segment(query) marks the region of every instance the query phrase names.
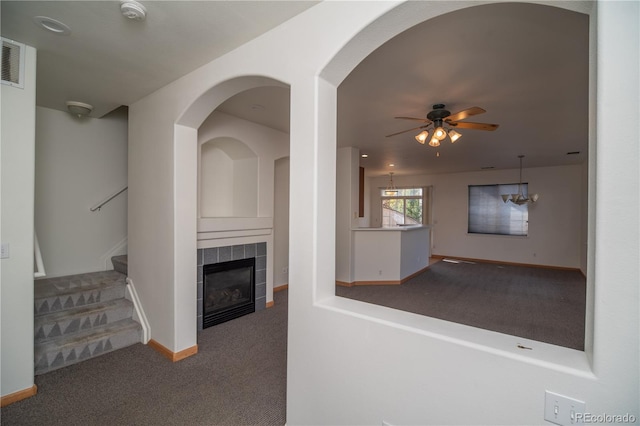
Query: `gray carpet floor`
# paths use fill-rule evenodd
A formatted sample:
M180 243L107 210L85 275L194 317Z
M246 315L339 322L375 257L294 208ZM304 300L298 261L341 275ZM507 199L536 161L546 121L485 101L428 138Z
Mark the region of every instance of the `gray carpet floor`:
M434 264L425 272L401 285L337 287L337 295L449 321L579 350L584 350L586 283L584 276L578 271L552 269L484 263L450 263L441 261Z
M198 353L177 363L171 362L146 345L138 344L74 365L36 377L37 395L2 408L0 421L3 426L18 425L284 425L286 420L286 379L287 291L274 293L275 306L198 332Z
M20 425L284 425L286 420L286 387L287 291L274 293L275 306L198 332L198 354L176 363L171 362L146 345L139 344L36 377L37 395L0 409L0 422L3 426ZM437 262L425 272L401 285L381 286L337 287L337 295L521 337L580 350L584 349L585 279L579 272L503 265Z

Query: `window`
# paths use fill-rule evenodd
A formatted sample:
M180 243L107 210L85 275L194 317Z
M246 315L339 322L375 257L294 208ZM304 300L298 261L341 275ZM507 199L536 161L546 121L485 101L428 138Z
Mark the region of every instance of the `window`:
M381 188L382 206L382 227L391 227L403 225L423 224L423 198L424 192L423 188L417 188L406 188L394 190L392 194L387 194L385 190Z
M518 184L503 185L498 184L494 185L469 185L468 233L492 234L522 236L528 236L528 204L519 205L503 202L500 194L518 194ZM527 195L528 184L522 183L522 192Z

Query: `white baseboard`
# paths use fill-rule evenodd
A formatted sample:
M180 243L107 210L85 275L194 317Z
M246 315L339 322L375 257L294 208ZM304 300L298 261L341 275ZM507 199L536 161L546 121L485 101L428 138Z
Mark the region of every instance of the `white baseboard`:
M134 319L138 321L141 325L143 333L142 334L142 339L141 343L146 344L150 341L150 327L148 321L144 312L142 306L132 281L128 276L126 279L127 284L126 289L126 298L132 302L134 306Z

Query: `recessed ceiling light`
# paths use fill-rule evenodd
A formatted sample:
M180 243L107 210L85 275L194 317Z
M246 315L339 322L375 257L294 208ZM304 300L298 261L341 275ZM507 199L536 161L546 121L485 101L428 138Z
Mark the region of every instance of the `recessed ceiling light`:
M68 35L71 33L71 29L65 24L59 21L49 17L43 16L37 16L33 18L33 19L36 24L45 29L56 34L63 35Z
M364 158L368 158L368 154L362 154L361 157Z
M387 166L391 167L395 167L395 164L393 163L391 163Z

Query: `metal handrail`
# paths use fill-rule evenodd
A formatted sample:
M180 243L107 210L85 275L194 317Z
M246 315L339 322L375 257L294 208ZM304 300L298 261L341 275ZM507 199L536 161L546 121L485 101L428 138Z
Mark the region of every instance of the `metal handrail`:
M128 186L126 186L110 196L100 203L90 208L90 211L95 212L93 211L98 211L106 204L114 198L120 194L128 189Z

